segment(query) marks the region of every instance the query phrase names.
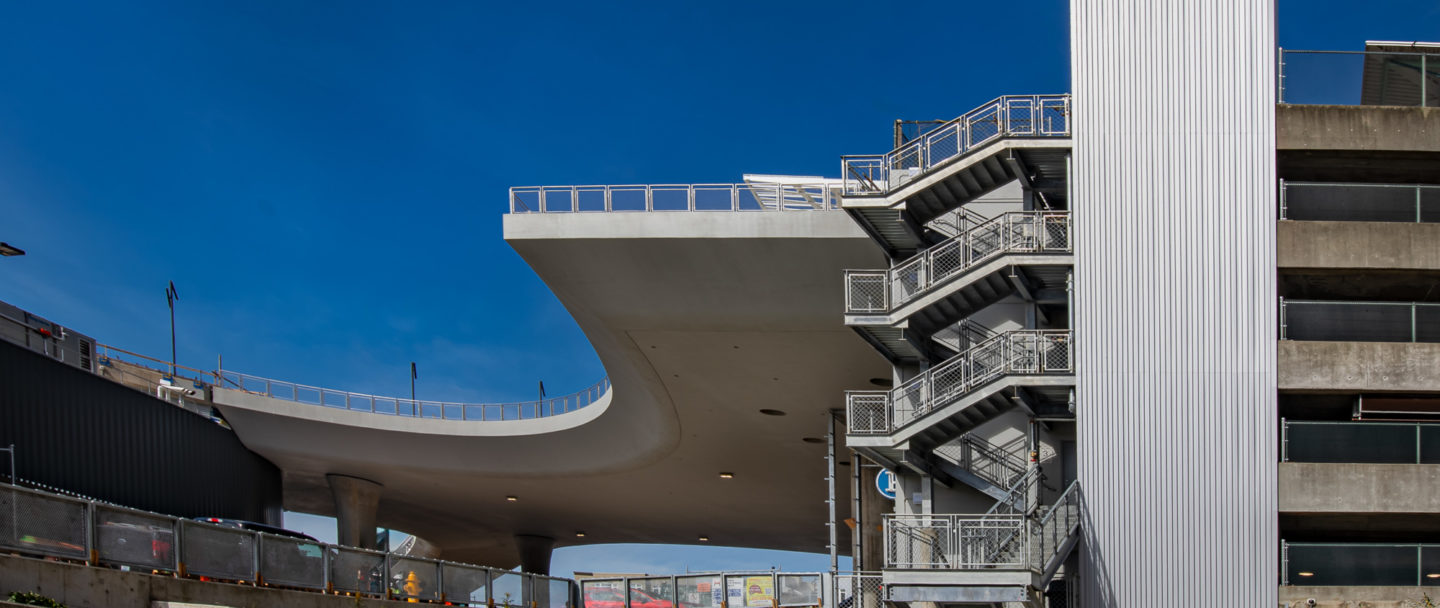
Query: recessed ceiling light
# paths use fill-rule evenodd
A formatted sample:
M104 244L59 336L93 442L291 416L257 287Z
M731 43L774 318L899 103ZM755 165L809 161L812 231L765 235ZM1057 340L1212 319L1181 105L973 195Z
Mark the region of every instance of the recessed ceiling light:
M585 537L585 535L586 535L584 531L577 531L575 534L576 537Z
M734 478L734 472L720 472L718 476L722 479L730 479Z
M517 502L518 500L518 496L512 495L508 495L507 497L506 495L506 500L510 502Z
M697 538L701 542L707 542L710 540L708 536L704 535L702 535Z
M1314 576L1314 572L1304 571L1300 571L1302 572L1298 572L1298 575L1302 577L1310 577Z
M822 443L826 443L826 439L817 437L805 437L801 440L806 443L818 444Z
M774 409L760 409L759 413L770 416L785 416L786 412L780 410Z
M887 388L893 387L893 381L888 378L870 378L869 383L875 386Z
M1440 573L1427 573L1425 578L1436 579L1440 579Z

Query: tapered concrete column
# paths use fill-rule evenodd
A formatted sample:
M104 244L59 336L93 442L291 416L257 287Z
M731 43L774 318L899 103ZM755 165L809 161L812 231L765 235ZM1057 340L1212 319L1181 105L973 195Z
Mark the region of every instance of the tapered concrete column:
M521 570L527 573L549 575L551 557L554 544L554 538L535 535L516 534L514 538L520 558Z
M381 484L361 478L327 473L326 478L334 498L337 523L337 542L342 545L377 550L376 515L380 493L383 488Z

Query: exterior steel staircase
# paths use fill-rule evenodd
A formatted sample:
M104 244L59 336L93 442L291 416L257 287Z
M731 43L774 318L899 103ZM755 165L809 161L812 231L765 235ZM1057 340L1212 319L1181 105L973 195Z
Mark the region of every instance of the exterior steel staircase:
M1069 95L1001 96L884 155L847 156L842 159L844 186L842 206L893 257L920 249L936 238L925 230L926 223L1010 181L1018 180L1038 195L1047 208L1064 208L1066 166L1065 157L1070 147L1070 99Z
M1074 482L1054 501L1029 513L1016 512L1003 501L986 514L889 515L885 521L886 556L885 584L894 604L917 602L996 604L1015 601L1033 608L1045 608L1044 591L1077 544L1080 533L1080 483ZM1029 474L1018 483L1016 490L1024 493L1023 486L1033 482Z
M1073 383L1073 347L1069 330L1021 330L1004 332L949 359L889 391L852 391L847 394L847 445L885 465L905 465L924 473L934 473L933 466L917 455L924 454L968 432L1023 402L1033 411L1038 400L1065 400Z
M945 353L937 352L928 337L1013 293L1040 303L1064 303L1066 273L1073 261L1069 214L1065 212L1009 212L975 225L887 270L846 271L846 323L895 363L937 359Z

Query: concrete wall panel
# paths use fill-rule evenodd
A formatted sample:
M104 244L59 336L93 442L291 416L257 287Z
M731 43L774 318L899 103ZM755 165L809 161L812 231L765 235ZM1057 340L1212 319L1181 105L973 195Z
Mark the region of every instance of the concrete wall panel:
M1375 222L1287 221L1277 223L1277 265L1282 269L1440 270L1440 224Z
M1440 108L1361 106L1337 106L1285 105L1276 109L1278 133L1277 146L1279 150L1326 150L1440 152Z
M1422 464L1299 463L1280 463L1278 472L1279 508L1280 512L1319 513L1440 513L1440 465Z
M1278 385L1281 390L1302 391L1325 391L1430 392L1440 385L1440 344L1426 343L1351 342L1292 341L1283 340L1278 342Z
M1275 6L1273 1L1072 0L1072 72L1075 100L1072 182L1076 255L1077 406L1079 474L1086 502L1082 520L1087 532L1081 570L1083 605L1097 607L1185 605L1204 606L1275 606L1277 533L1275 512L1276 408L1275 377Z

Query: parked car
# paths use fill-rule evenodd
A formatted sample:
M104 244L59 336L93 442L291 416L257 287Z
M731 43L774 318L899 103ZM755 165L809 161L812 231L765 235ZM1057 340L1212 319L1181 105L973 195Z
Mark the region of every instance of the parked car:
M262 523L239 520L208 517L197 517L194 521L227 527L254 531L314 542L318 543L318 540L306 534Z
M590 586L586 586L584 593L584 608L624 608L625 599L623 595L619 590L606 587Z

